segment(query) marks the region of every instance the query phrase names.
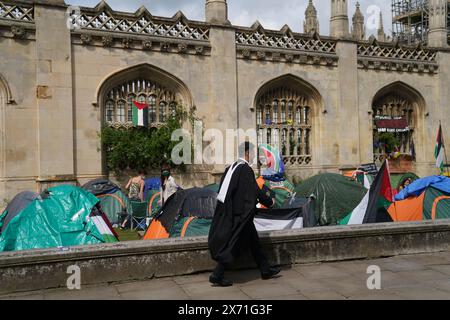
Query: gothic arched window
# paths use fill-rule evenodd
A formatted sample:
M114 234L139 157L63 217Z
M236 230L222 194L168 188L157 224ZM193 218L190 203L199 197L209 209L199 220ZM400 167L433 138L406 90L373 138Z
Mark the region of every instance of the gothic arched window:
M413 133L415 129L414 124L414 109L412 103L407 99L401 97L394 93L383 96L385 97L376 101L373 106L373 116L374 162L383 162L387 155L393 152L399 152L405 154L413 155L414 151ZM388 145L390 144L397 144L395 145Z
M311 152L311 141L312 127L309 100L295 90L279 87L275 89L271 89L257 100L256 111L256 119L259 143L266 143L278 148L282 154L284 162L292 165L297 164L302 165L306 165L310 163L312 159ZM264 113L264 122L263 118Z
M170 116L175 116L178 103L176 99L176 94L149 79L139 79L128 81L117 86L108 92L106 96L104 119L107 124L115 126L132 125L133 115L133 102L137 102L143 104L148 104L149 126L156 126L167 121Z

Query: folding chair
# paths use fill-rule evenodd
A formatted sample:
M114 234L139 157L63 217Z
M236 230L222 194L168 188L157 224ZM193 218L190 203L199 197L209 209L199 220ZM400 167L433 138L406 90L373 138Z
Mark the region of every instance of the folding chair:
M131 201L132 210L131 217L131 230L134 230L140 228L146 231L147 225L146 226L147 211L148 202L143 202Z

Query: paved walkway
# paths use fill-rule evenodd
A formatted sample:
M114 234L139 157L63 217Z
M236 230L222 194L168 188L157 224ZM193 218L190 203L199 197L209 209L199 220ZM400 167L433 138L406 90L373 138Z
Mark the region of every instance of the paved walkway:
M229 288L220 288L212 287L208 282L209 273L195 275L158 279L147 281L97 286L84 286L81 290L71 291L64 289L47 290L0 297L0 299L154 299L181 300L194 299L198 300L213 299L229 299L238 300L261 299L303 300L308 299L441 299L450 300L450 252L414 255L372 260L338 262L334 263L299 265L283 269L280 277L266 281L260 280L259 273L255 270L238 271L228 273L228 277L234 281L234 286ZM381 271L381 290L369 290L366 285L368 280L367 268L372 265L377 265Z

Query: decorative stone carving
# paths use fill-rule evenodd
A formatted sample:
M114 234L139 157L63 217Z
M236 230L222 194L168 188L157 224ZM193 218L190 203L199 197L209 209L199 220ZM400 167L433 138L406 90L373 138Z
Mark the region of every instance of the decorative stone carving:
M236 33L236 43L239 45L249 45L257 47L264 47L280 49L292 49L325 53L329 53L336 54L336 42L331 40L318 40L299 34L295 34L264 30L260 28L255 31L248 31L238 30Z
M430 73L435 73L438 68L437 59L437 52L433 50L423 48L422 46L418 45L414 47L399 47L396 43L388 45L386 44L380 45L377 41L373 40L372 42L358 44L358 50L359 66L368 69L372 64L374 69L380 69L380 65L382 64L384 70L388 71L411 72L416 72L423 73L425 66ZM416 64L413 62L419 62ZM416 67L417 65L421 67Z
M91 44L93 39L92 40L92 36L88 34L82 34L80 37L82 44L87 45Z
M34 22L34 9L33 5L17 4L19 5L11 4L6 4L4 1L0 1L0 19L4 19L15 20L23 22Z
M132 39L128 37L127 38L123 38L122 40L122 44L125 49L129 49L131 46L133 42L133 39Z
M167 42L161 42L160 45L160 50L163 52L168 52L170 48L170 44Z
M294 58L295 57L291 54L286 54L285 56L286 62L291 63L293 62Z
M185 43L181 43L177 45L178 49L178 52L181 53L186 53L188 48L187 49L187 45Z
M102 43L104 47L111 47L113 43L113 39L111 35L110 37L109 35L107 36L103 36L102 39Z
M11 27L11 31L12 33L14 38L19 39L25 39L26 35L26 31L24 27L20 26L13 26Z
M153 44L151 40L145 40L142 42L142 46L144 50L149 50L151 49Z
M189 21L180 13L176 19L154 18L145 10L140 10L134 16L124 15L118 12L107 10L98 11L86 9L82 11L80 16L76 18L76 22L82 29L86 29L98 31L104 31L148 35L171 38L209 41L209 27L202 24Z
M266 56L266 53L263 51L257 51L257 55L256 55L258 60L264 60Z
M195 53L199 55L202 55L204 52L204 47L202 46L195 46Z
M248 49L244 49L243 51L242 49L242 53L243 57L247 59L250 58L251 54L251 53Z

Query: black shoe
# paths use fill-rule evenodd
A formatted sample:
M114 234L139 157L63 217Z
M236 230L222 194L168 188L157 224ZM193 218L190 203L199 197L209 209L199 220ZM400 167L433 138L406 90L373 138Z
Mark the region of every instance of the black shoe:
M271 267L268 272L265 272L261 274L262 279L264 280L268 280L275 277L277 275L281 272L281 269L279 268Z
M224 278L218 278L213 275L211 275L209 279L209 282L215 286L222 287L229 287L233 285L234 284L230 281Z

